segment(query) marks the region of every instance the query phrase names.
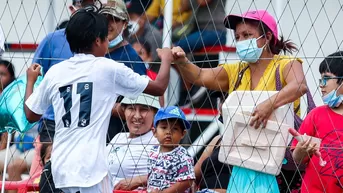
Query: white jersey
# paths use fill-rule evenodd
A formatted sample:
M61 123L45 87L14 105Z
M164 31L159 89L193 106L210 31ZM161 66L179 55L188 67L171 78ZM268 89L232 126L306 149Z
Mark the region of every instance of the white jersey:
M43 114L51 104L53 105L55 117L56 128L51 159L52 165L52 173L56 188L71 187L90 187L100 182L108 173L108 166L105 153L106 141L106 136L112 109L119 94L120 95L134 99L142 93L148 84L149 80L135 73L125 65L103 57L95 57L92 55L78 54L71 58L51 67L41 83L25 103L30 110L37 114Z

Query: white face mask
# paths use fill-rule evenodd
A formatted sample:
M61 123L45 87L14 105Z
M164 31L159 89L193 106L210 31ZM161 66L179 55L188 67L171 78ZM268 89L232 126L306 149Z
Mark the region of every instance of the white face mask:
M108 48L113 48L120 44L123 40L124 40L122 35L125 28L124 26L123 28L116 38L115 38L109 42Z
M343 83L337 88L338 89L333 90L329 93L322 97L323 102L331 108L336 108L340 106L342 104L343 100L343 95L337 95L337 90L338 90L342 87Z
M130 29L129 27L129 32L130 36L135 35L138 31L140 28L140 26L137 20L135 21L129 21Z
M236 52L241 60L250 63L254 63L258 61L262 53L263 49L265 46L265 44L262 48L258 48L257 44L257 40L264 36L262 34L261 36L256 39L257 38L253 38L236 42Z

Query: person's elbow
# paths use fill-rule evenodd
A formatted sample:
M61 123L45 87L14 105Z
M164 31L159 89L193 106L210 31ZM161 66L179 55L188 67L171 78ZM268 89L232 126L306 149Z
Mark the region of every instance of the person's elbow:
M149 94L155 96L160 96L164 95L165 92L168 86L168 84L162 84L158 82L154 81L150 81L148 85L144 91L144 93Z
M308 87L306 83L304 82L305 83L301 83L298 88L299 88L299 92L301 93L301 96L307 93L308 89Z
M158 96L163 96L167 88L167 86L161 85L157 85L153 91L154 93L151 95Z
M29 123L36 123L34 122L39 121L35 119L31 114L27 114L26 117L26 118Z
M25 110L25 115L28 122L30 123L34 123L40 120L41 117L42 116L35 113L28 109Z

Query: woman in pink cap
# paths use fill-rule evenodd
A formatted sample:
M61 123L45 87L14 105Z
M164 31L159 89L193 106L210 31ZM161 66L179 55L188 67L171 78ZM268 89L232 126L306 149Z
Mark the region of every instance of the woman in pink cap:
M255 11L249 11L240 15L229 15L224 19L224 24L227 28L235 30L236 51L241 61L233 64L223 64L213 68L200 68L188 60L184 51L179 47L174 47L173 50L175 64L184 80L199 86L203 86L209 89L221 91L230 93L236 90L247 90L270 91L280 90L279 94L271 96L269 100L263 102L255 108L250 124L256 128L265 126L273 110L288 103L294 102L295 109L298 109L300 104L299 98L308 91L302 65L302 59L281 55L281 51L290 53L298 51L296 46L290 41L278 36L277 24L274 18L265 10L257 10ZM228 192L249 192L270 193L279 192L278 186L275 176L238 167L234 167L228 188Z

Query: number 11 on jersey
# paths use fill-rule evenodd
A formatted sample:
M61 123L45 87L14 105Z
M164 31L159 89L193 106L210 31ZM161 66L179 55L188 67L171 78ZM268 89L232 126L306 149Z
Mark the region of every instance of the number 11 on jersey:
M78 118L79 118L78 122L78 126L80 127L84 127L88 126L90 122L90 118L92 101L92 97L93 83L91 82L84 82L82 83L78 83L77 86L77 92L80 96L80 108ZM73 85L67 85L59 88L60 96L64 101L64 107L66 112L67 113L62 116L62 120L64 124L64 127L70 127L71 123L71 110L70 112L72 105L72 95Z

